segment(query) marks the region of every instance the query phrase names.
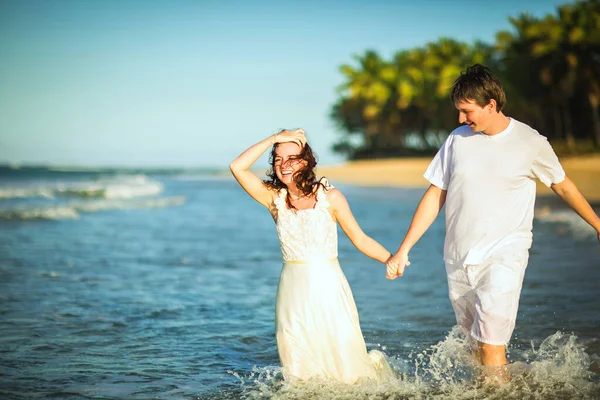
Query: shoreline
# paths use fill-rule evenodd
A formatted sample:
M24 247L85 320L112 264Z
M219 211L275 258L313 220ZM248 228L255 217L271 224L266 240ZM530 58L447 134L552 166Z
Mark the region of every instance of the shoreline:
M429 184L423 176L432 158L399 158L398 159L368 160L353 161L340 165L317 167L317 176L326 176L335 186L335 182L367 186L393 187L410 188L427 188ZM600 205L600 153L582 156L572 157L561 157L560 161L567 175L576 185L589 202L595 205ZM536 191L538 199L549 200L544 198L558 197L551 190L536 179Z

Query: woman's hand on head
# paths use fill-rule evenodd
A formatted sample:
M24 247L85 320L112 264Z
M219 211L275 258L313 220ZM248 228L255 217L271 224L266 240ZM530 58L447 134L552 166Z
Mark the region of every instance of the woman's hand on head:
M290 142L294 142L299 145L300 148L303 148L306 143L306 138L303 129L300 128L292 131L288 130L283 130L275 135L273 144L280 143Z

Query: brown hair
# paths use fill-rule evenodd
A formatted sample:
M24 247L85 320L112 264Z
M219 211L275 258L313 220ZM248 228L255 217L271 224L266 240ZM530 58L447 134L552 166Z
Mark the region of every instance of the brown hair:
M501 112L506 102L505 94L501 84L497 78L492 75L490 69L480 64L474 64L466 69L454 82L451 88L451 99L455 104L462 101L474 101L478 106L483 107L487 105L493 98L496 102L496 111Z
M315 193L317 185L325 186L319 181L317 181L315 173L315 168L317 164L317 160L311 148L307 142L304 146L299 154L289 158L293 160L303 160L306 164L303 168L296 172L293 178L299 190L305 195L310 195ZM268 179L263 181L267 186L278 191L286 187L287 186L280 181L275 172L275 162L276 150L279 144L275 144L272 148L269 158L270 169L266 173ZM286 196L286 201L288 208L295 209L295 207L290 203L289 190Z

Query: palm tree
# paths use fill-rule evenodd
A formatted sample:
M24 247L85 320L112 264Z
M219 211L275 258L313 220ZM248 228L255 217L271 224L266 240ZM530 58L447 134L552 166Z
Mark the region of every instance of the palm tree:
M397 86L398 96L397 107L411 116L407 129L420 135L422 144L437 149L439 143L431 142L431 137L436 137L442 132L446 134L456 126L456 111L449 97L449 90L456 77L469 65L476 63L488 63L491 59L492 47L479 42L472 46L447 38L442 38L435 42L428 43L425 47L403 52L397 53L394 62L399 72L399 77Z
M438 41L422 47L398 52L392 62L384 62L374 51L368 51L362 56L355 56L358 66L343 65L340 69L347 81L338 88L340 97L337 103L333 106L331 116L340 129L351 135L362 134L364 145L363 150L354 148L348 138L344 138L333 149L353 157L360 153L374 155L391 155L406 154L406 136L414 133L420 137L421 149L426 151L437 150L440 144L440 137L453 129L456 124L456 111L449 99L448 92L452 83L465 67L474 63L485 63L491 59L491 47L482 43L477 43L472 47L451 39L443 38Z
M569 35L573 45L572 52L577 56L577 67L578 71L577 78L587 97L590 107L595 146L600 149L600 0L591 0L577 3L571 8L564 6L559 12L562 21L569 24Z
M360 112L360 118L349 118L356 123L353 129L363 131L365 142L368 147L374 146L381 129L380 115L390 95L390 89L381 78L382 72L386 65L376 52L369 50L362 56L354 56L355 61L359 63L359 68L355 68L349 65L341 65L340 70L345 77L347 82L337 89L341 96L341 102L338 103L337 108L338 118L347 119L347 113L338 114L345 110L353 113Z
M552 86L543 85L539 75L544 65L532 54L531 48L538 39L527 36L525 32L530 31L530 27L538 23L538 20L527 14L523 13L517 17L510 17L509 21L514 28L514 33L507 31L501 31L496 34L495 50L497 59L497 68L507 96L506 110L511 115L525 122L542 129L545 134L551 137L555 136L560 137L563 133L558 129L563 124L559 112L555 110L555 102L551 101L553 96L549 93ZM554 123L555 135L548 127L546 110L553 109Z
M563 5L558 8L558 16L549 15L540 20L524 15L510 20L516 29L517 37L501 31L497 36L497 45L504 55L504 61L508 69L513 71L510 81L519 81L519 76L523 77L525 72L537 71L537 78L523 86L519 85L521 93L534 88L540 83L549 94L557 137L562 137L570 149L575 148L575 136L573 130L573 115L579 113L574 106L582 94L588 99L593 127L595 141L600 147L600 118L598 112L600 97L600 1L592 0Z

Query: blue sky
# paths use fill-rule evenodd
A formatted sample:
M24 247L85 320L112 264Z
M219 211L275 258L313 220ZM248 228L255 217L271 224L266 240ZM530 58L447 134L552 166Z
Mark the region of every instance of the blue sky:
M336 99L336 87L343 82L338 66L352 62L352 56L371 48L388 60L397 50L415 48L444 36L470 43L477 39L493 43L497 31L511 28L507 18L526 11L538 17L555 12L557 5L567 2L551 0L508 0L489 2L480 0L362 1L224 1L39 0L3 0L0 7L0 162L87 166L224 167L245 148L282 128L303 127L323 166L344 161L329 149L339 135L328 115Z

